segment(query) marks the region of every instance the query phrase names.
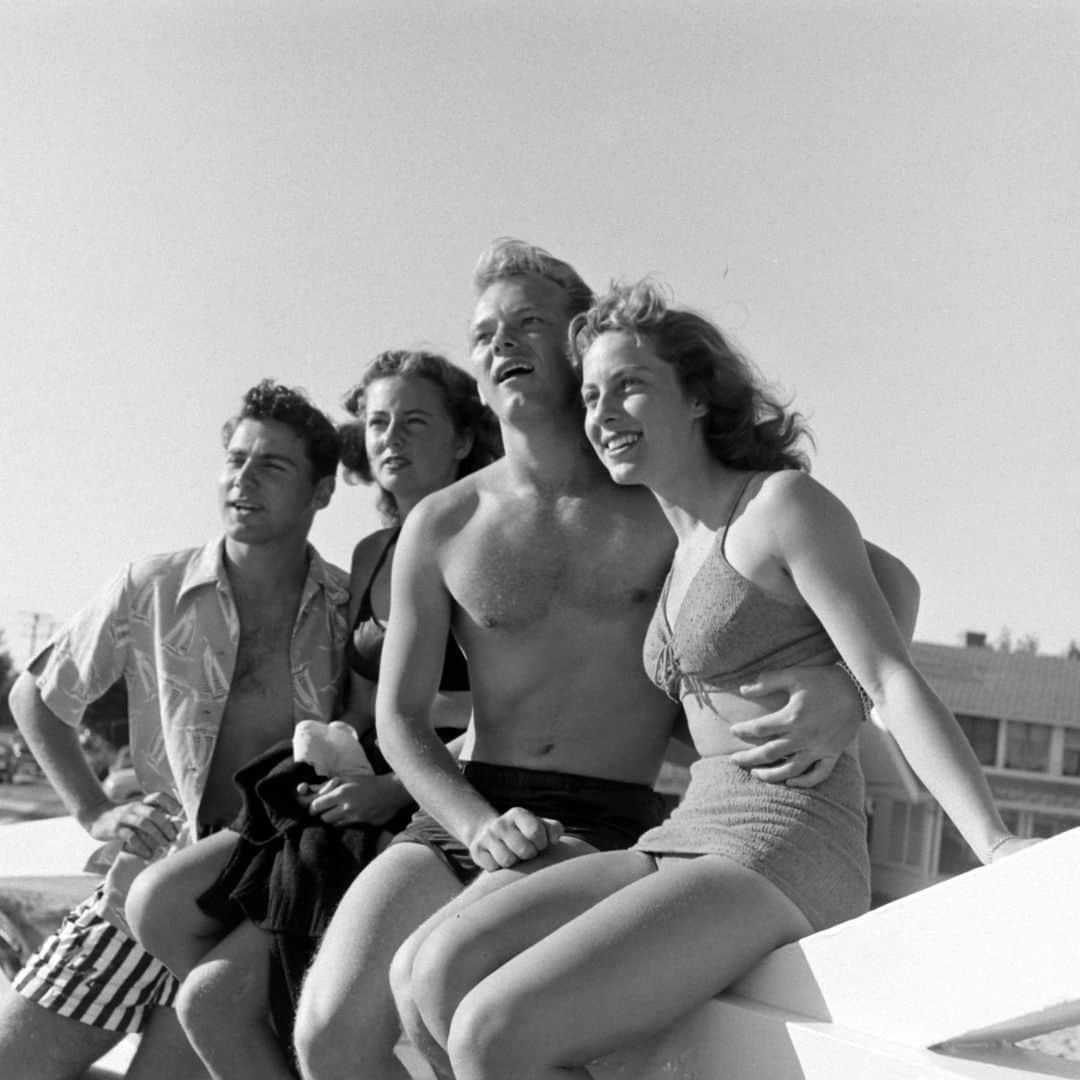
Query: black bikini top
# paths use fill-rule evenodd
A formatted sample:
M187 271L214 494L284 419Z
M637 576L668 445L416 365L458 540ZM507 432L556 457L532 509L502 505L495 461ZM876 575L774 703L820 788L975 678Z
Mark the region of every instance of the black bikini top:
M372 585L398 538L400 529L393 531L377 560L361 597L351 635L346 644L346 657L350 670L372 682L378 681L382 650L387 628L373 612L371 601ZM470 687L467 662L452 635L448 635L441 678L438 689L443 692L468 691Z

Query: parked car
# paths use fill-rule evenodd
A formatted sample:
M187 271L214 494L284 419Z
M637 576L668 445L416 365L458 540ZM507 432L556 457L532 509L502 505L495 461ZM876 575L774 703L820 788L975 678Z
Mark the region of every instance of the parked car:
M12 783L20 776L36 778L43 776L41 769L20 732L0 733L0 782Z
M0 738L0 783L10 783L14 780L16 765L16 755L13 745L5 739Z

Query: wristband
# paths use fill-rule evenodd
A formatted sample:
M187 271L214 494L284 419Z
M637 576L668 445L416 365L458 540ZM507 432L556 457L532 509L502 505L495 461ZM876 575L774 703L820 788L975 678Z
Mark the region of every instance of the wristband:
M873 703L869 695L861 684L845 661L842 659L836 661L836 666L846 674L854 686L858 694L863 711L863 721L865 722L870 720L873 707Z

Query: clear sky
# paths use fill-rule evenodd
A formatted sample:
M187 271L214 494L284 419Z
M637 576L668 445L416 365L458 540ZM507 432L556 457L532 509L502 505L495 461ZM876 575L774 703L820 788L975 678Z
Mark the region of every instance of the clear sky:
M714 316L811 418L818 446L814 473L850 504L868 536L905 558L924 586L919 638L954 643L964 629L1039 635L1044 651L1059 652L1080 632L1076 363L1080 350L1080 239L1077 215L1080 8L1071 0L834 3L829 0L452 2L73 2L0 0L0 351L4 365L0 451L0 625L20 660L34 611L66 618L125 560L201 542L215 533L220 423L263 375L301 386L333 412L367 358L385 347L429 344L463 362L472 264L491 237L517 234L571 260L595 286L649 272L667 280L677 298ZM377 524L369 490L342 487L312 535L327 557L346 565L353 542Z

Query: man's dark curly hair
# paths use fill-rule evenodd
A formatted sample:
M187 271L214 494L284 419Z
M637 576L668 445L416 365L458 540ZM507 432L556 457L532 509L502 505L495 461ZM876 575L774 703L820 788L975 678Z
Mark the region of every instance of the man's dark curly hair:
M362 374L360 382L350 389L343 399L343 407L356 419L340 425L343 470L347 481L370 483L373 479L364 441L367 390L372 383L388 377L422 378L433 384L439 391L455 432L459 435L472 434L473 440L469 452L459 465L459 478L487 465L502 456L503 448L498 424L493 414L480 400L475 379L440 355L425 350L402 350L383 351L371 361ZM392 494L380 488L377 507L387 524L398 524L400 517Z
M222 430L223 445L227 447L237 427L242 420L272 420L288 426L304 443L311 463L314 482L335 475L341 456L341 443L336 427L327 416L312 404L302 390L287 387L268 378L261 381L245 393L240 411L224 423Z

